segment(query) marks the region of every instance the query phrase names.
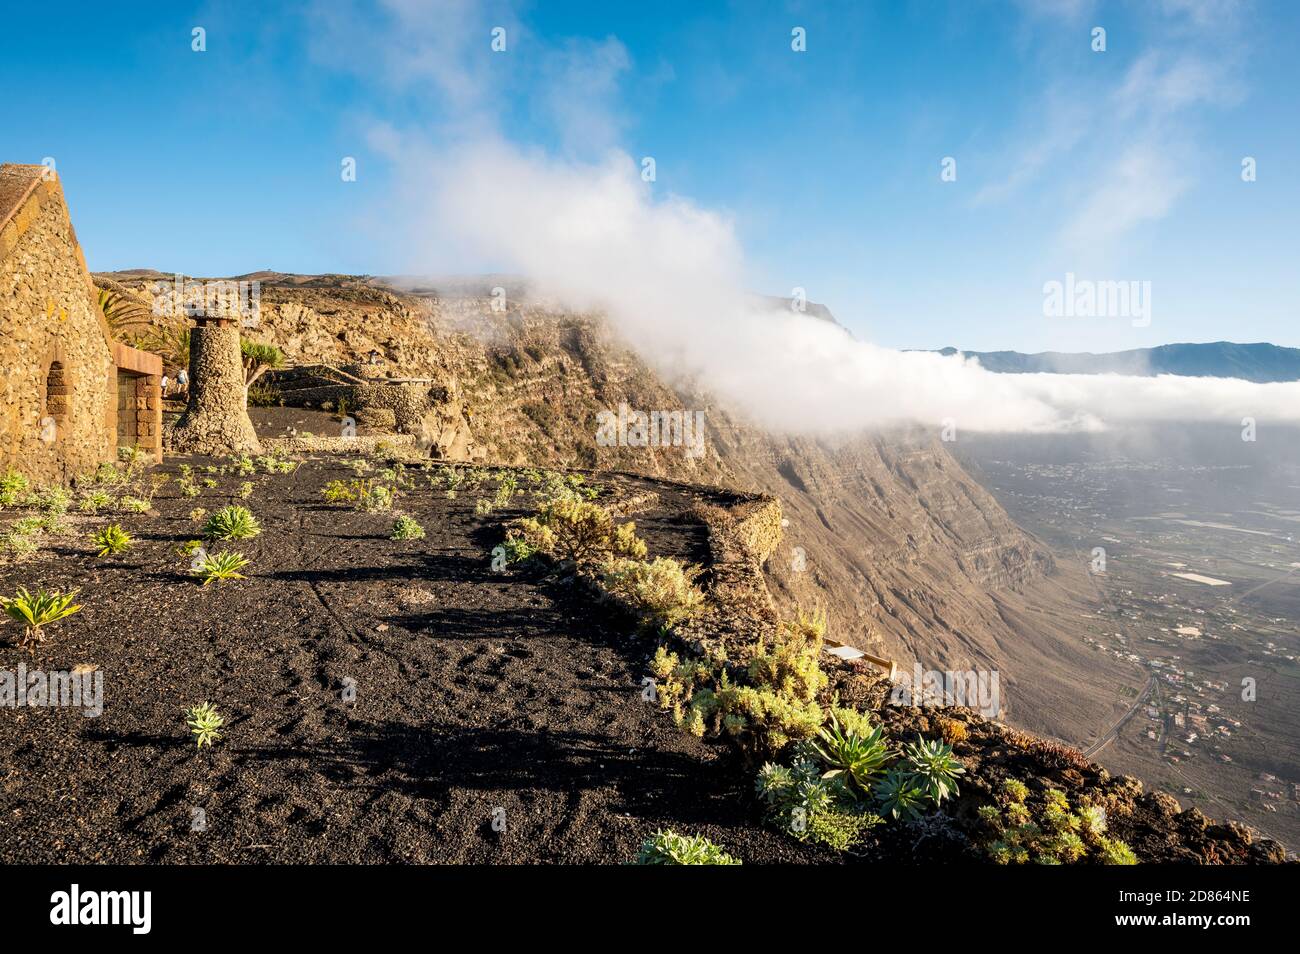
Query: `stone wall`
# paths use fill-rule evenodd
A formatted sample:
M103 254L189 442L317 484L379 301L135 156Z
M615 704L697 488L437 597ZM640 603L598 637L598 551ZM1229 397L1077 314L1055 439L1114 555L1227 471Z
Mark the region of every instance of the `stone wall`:
M5 369L0 394L0 469L14 468L39 481L66 480L93 470L100 462L115 457L117 385L114 357L57 181L38 183L4 227L0 258L0 364Z

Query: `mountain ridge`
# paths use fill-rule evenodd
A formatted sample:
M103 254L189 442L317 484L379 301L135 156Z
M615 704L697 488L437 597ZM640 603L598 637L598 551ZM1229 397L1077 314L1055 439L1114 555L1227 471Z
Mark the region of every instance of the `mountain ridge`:
M1181 376L1237 378L1257 383L1300 381L1300 349L1275 345L1268 342L1242 343L1218 341L1198 343L1178 343L1112 352L1049 352L1026 353L1009 350L978 352L946 347L936 353L977 359L985 369L999 373L1056 373L1097 374L1112 373L1136 376L1171 374Z

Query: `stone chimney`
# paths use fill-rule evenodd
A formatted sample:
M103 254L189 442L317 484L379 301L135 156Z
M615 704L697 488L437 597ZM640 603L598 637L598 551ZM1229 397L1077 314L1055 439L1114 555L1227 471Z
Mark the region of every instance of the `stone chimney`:
M199 316L191 333L189 368L189 395L186 409L170 435L169 447L173 452L217 456L261 452L261 447L245 407L244 374L241 356L239 326L233 318L218 316Z

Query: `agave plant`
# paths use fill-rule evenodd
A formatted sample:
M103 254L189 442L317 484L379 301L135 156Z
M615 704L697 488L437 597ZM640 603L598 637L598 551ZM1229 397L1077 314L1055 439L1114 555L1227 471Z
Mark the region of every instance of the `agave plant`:
M245 578L240 571L250 565L250 560L241 553L234 551L223 551L219 553L205 555L194 567L193 572L203 580L202 586L206 586L215 581L236 580Z
M43 627L66 618L79 611L81 606L72 603L79 591L75 589L67 593L42 589L33 594L24 587L20 587L13 598L0 597L0 603L7 615L25 626L24 633L19 646L31 650L44 639Z
M910 773L894 769L888 772L875 788L875 795L881 812L895 819L912 820L922 815L928 796L921 784Z
M91 542L97 547L97 556L102 557L119 554L129 549L133 542L132 536L116 523L111 523L99 529L91 535Z
M231 505L212 512L203 528L204 534L209 538L223 540L234 540L252 538L261 533L261 526L256 517L245 507L238 505Z
M965 773L964 767L954 755L951 746L938 740L927 741L918 735L917 741L904 746L903 755L908 771L933 803L937 805L947 798L958 793L956 777Z
M224 718L211 703L205 702L186 710L186 723L195 739L198 749L210 744L220 738L219 730L224 724Z
M863 795L868 794L876 778L883 773L892 758L880 726L874 727L865 735L841 725L833 712L829 725L822 727L810 747L831 769L825 773L826 779L846 775Z

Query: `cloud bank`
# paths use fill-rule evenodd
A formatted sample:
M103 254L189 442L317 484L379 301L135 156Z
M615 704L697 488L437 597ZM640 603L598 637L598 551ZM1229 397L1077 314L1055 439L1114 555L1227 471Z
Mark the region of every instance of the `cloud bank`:
M624 123L611 107L631 59L615 38L598 44L552 46L531 52L530 95L558 121L558 149L529 148L500 133L460 124L455 134L377 124L372 146L386 155L395 172L398 225L406 230L412 257L404 266L427 275L470 269L523 275L533 289L576 310L605 312L631 345L668 376L681 375L774 431L832 433L906 422L968 430L1041 432L1100 429L1137 421L1300 421L1300 384L1258 384L1226 379L991 373L964 357L892 350L855 340L837 325L787 309L759 306L746 288L744 252L729 217L684 198L658 195L631 154L603 145ZM475 46L457 53L477 63L457 73L452 49L442 48L435 85L456 94L439 101L486 103L506 90L476 91L487 21L471 29ZM1180 100L1198 74L1189 65L1162 70L1146 63L1121 100L1136 109L1150 97ZM1126 171L1089 208L1098 216L1118 202L1139 219L1163 210L1129 202L1149 159L1137 147L1119 161ZM392 40L399 51L425 48L409 34L427 15L427 6L394 1L388 5L406 34ZM577 157L571 143L595 137L604 148L594 157ZM369 44L363 23L344 27L354 43ZM467 14L464 4L453 4L456 23ZM1168 199L1146 197L1158 207Z
M667 374L680 373L774 430L821 434L903 422L984 431L1097 430L1122 423L1190 420L1238 423L1243 419L1300 421L1300 384L1257 384L1231 379L1103 375L995 374L960 356L895 351L852 339L841 327L790 309L759 306L743 286L744 253L726 217L676 196L657 200L632 157L616 151L591 164L562 160L497 139L438 149L403 141L393 155L406 157L404 201L411 213L420 262L445 262L454 256L492 263L494 270L525 275L536 292L576 310L604 312L637 350Z

